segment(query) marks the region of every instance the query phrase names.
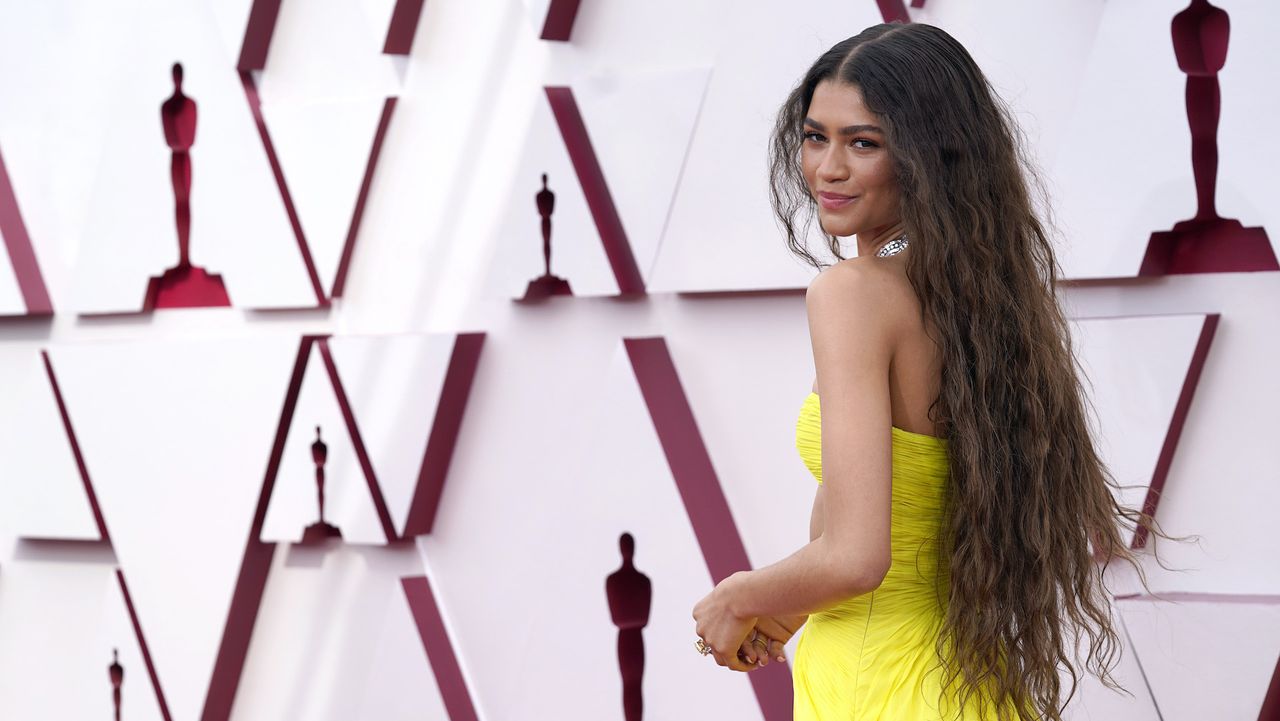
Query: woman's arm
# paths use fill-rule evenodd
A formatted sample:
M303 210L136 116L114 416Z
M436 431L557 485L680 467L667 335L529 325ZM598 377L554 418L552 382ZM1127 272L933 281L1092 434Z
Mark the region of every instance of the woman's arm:
M724 581L724 603L739 618L809 614L878 588L890 565L891 419L888 378L896 327L892 320L895 289L886 271L855 259L835 265L812 281L805 297L816 369L821 389L823 486L813 505L810 543L777 563L756 570L737 573Z

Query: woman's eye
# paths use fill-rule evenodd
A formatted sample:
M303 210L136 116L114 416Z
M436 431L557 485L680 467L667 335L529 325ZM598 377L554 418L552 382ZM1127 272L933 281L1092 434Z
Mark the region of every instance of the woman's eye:
M853 141L854 144L859 143L868 143L864 146L857 146L855 147L867 148L871 148L876 147L875 143L869 140L861 138L858 138Z
M820 134L813 132L806 132L803 136L804 140L809 140L815 142L820 142L825 139Z

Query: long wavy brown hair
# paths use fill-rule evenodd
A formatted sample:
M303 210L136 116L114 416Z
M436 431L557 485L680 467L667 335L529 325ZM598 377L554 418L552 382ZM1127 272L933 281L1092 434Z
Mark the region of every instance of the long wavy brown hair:
M1097 453L1086 415L1094 411L1055 286L1061 271L1048 230L1054 226L1043 182L1025 148L1026 140L1011 113L964 47L944 30L928 24L879 24L835 45L814 63L780 109L771 143L771 199L791 250L819 269L825 267L803 245L817 208L799 165L804 120L817 83L829 79L855 85L884 130L901 192L901 219L910 242L906 271L944 358L940 394L929 409L950 444L950 474L947 513L939 550L950 562L949 600L937 648L943 669L942 692L956 692L961 709L974 697L982 711L993 705L1002 721L1016 708L1016 718L1059 720L1081 677L1079 650L1083 635L1088 639L1084 668L1112 689L1122 688L1110 674L1123 648L1103 574L1113 558L1130 563L1146 588L1146 575L1121 531L1143 527L1152 536L1168 538L1151 516L1116 501L1121 488ZM839 241L827 234L830 252L841 260ZM1063 699L1061 669L1071 678L1070 692Z

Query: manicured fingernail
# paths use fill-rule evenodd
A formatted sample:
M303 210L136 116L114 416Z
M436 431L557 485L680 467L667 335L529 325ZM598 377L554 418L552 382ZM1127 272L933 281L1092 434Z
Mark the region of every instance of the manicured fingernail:
M785 657L780 655L780 656L776 657L779 662L785 662Z

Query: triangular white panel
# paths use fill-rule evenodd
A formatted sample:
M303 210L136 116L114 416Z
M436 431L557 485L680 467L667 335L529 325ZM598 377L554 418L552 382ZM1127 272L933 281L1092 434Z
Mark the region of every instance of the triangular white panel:
M325 521L341 529L343 540L348 543L383 544L388 540L380 522L370 490L357 456L355 445L317 345L312 348L303 378L292 422L287 435L262 534L265 541L300 541L305 527L317 521L319 514L315 464L312 459L312 445L316 439L316 427L320 425L322 442L328 447L325 465Z
M0 374L6 379L5 400L0 405L0 455L5 465L0 486L0 534L40 538L99 540L100 535L44 365L38 348L28 345L13 345L0 352Z
M804 287L813 272L789 253L772 212L768 194L768 142L778 109L809 67L825 50L862 28L882 22L875 2L853 3L823 0L809 4L801 14L785 3L755 3L738 6L724 17L712 40L716 60L660 250L651 275L649 292L716 290L743 290ZM826 258L824 238L814 232L808 241L811 254ZM768 37L768 52L743 38Z
M542 88L537 88L523 152L516 166L513 184L495 207L505 215L500 227L502 252L494 256L503 294L514 299L524 296L528 282L544 273L543 240L536 196L542 189L541 174L548 174L547 186L554 195L550 237L552 274L567 279L575 296L616 295L619 291L598 231L564 141Z
M189 0L152 7L127 26L131 39L129 54L101 120L108 128L96 179L90 198L74 271L73 307L84 314L140 311L149 279L176 263L178 252L174 190L170 174L172 154L163 134L160 105L175 92L170 67L177 61L184 66L183 92L197 104L195 141L191 149L191 256L193 263L222 276L229 297L235 306L257 308L314 306L317 302L302 257L234 62L217 35L208 32L214 21L204 3Z
M25 314L27 309L4 239L3 228L0 228L0 316Z
M115 567L108 563L53 561L46 562L8 561L0 578L0 699L0 717L7 719L112 719L112 688L107 668L112 664L112 648L118 648L124 672L122 691L123 718L141 721L159 721L162 717L116 578Z
M364 718L387 720L404 718L405 706L417 708L408 718L447 720L423 647L409 615L399 577L421 574L421 566L413 550L341 547L313 548L295 546L277 548L232 714L231 721L270 721L286 718L302 721L347 721ZM368 715L370 710L397 711L398 715ZM370 693L389 694L388 698L372 699Z
M1164 721L1198 721L1202 719L1257 719L1280 654L1280 597L1229 597L1216 600L1211 593L1194 597L1181 597L1172 602L1141 600L1120 601L1118 606Z
M403 531L424 458L454 346L455 335L450 334L429 335L349 336L330 338L329 345L364 439L395 528Z
M164 691L174 719L200 717L241 565L297 349L296 338L93 344L58 346L51 353L103 511Z
M1280 159L1280 142L1269 119L1280 116L1280 95L1276 91L1276 71L1272 40L1280 29L1280 5L1266 0L1234 0L1230 3L1216 3L1229 12L1230 32L1226 65L1218 75L1221 97L1221 113L1217 136L1219 159L1217 182L1217 204L1219 215L1238 220L1247 227L1264 226L1272 246L1280 257L1280 185L1276 180Z
M1085 367L1086 386L1097 412L1095 436L1100 455L1120 484L1133 487L1122 490L1119 499L1127 508L1140 509L1153 479L1154 470L1169 432L1175 406L1179 399L1205 322L1204 315L1160 316L1087 319L1074 322L1073 333L1081 363Z
M1173 16L1187 5L1186 0L1136 0L1120 3L1106 3L1092 52L1081 66L1082 86L1067 125L1074 133L1063 141L1050 166L1063 242L1059 255L1066 278L1136 276L1152 232L1168 230L1177 222L1192 217L1197 209L1190 153L1190 134L1185 104L1186 75L1179 70L1170 29Z
M632 74L589 77L573 84L574 95L611 196L625 229L630 247L643 276L649 276L656 255L707 85L710 68L700 67Z
M269 128L323 288L331 293L351 224L385 100L381 97L371 96L313 102L287 102L264 104L263 113Z

